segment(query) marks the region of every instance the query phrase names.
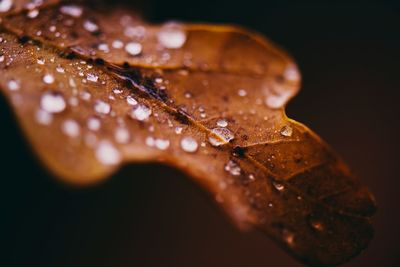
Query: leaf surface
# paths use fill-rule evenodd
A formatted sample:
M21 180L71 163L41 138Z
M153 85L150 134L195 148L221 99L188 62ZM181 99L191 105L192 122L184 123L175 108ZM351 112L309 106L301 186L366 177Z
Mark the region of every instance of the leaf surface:
M238 226L244 229L255 228L264 232L301 261L311 265L336 265L350 259L366 247L373 234L370 219L375 210L374 198L329 147L307 127L286 117L284 109L286 104L298 91L300 84L300 75L294 62L286 53L258 34L235 27L198 24L167 23L162 25L155 25L145 22L132 11L121 8L106 9L90 8L75 4L57 4L55 0L36 7L26 6L25 1L15 1L13 7L2 13L0 40L0 88L12 106L20 125L38 156L54 175L72 184L90 184L106 178L123 164L151 161L171 165L185 172L208 192Z

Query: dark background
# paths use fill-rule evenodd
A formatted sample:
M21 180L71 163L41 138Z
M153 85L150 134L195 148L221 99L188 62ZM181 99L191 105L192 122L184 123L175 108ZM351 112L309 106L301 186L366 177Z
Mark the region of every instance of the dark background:
M251 266L292 267L301 266L264 236L256 232L240 233L210 203L203 193L182 174L166 167L148 165L126 167L103 184L87 189L76 189L58 183L43 170L27 147L15 123L5 99L0 97L0 119L1 123L0 152L0 241L3 266L52 266L97 266L212 266ZM389 1L303 2L278 1L272 2L250 0L242 1L160 1L146 1L145 9L150 20L157 21L172 19L239 24L261 32L290 52L299 64L304 80L301 93L288 106L289 116L306 124L318 133L342 155L352 168L372 190L378 199L379 211L374 220L376 235L369 247L363 254L343 266L350 267L400 267L400 223L399 206L400 202L399 157L399 133L400 9L398 4Z

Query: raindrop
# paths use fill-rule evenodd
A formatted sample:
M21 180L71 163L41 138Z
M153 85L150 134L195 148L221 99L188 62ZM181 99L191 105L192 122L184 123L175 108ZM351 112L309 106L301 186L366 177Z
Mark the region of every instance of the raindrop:
M32 19L37 17L39 14L39 10L37 9L32 9L34 10L30 10L27 14L27 17Z
M61 13L74 17L80 17L82 15L83 11L82 7L75 5L65 5L60 8Z
M283 229L282 232L282 237L285 242L289 245L292 246L294 243L295 235L290 231L286 229Z
M124 127L118 127L115 131L114 136L117 143L124 144L128 143L130 140L130 134L128 130Z
M219 119L217 122L217 126L222 127L227 127L228 126L228 122L224 119Z
M280 134L283 136L287 137L291 137L293 133L293 130L291 126L287 125L283 127L282 127L280 131Z
M142 45L140 43L134 42L130 42L126 44L125 49L126 52L133 56L135 56L139 55L142 51Z
M70 137L78 137L80 133L80 127L78 123L75 120L71 119L67 119L62 123L61 128L64 134Z
M93 22L89 20L86 20L83 25L83 26L87 31L91 32L95 32L99 30L99 29L98 25Z
M37 110L37 111L35 115L36 120L39 124L46 125L50 125L53 119L53 115L41 109Z
M155 147L159 149L160 150L166 150L170 145L170 141L168 140L160 139L156 139L155 142Z
M110 113L111 109L111 106L107 103L101 100L97 100L94 106L95 111L101 114L102 114L106 115Z
M51 84L54 83L54 79L55 80L53 75L49 74L45 74L43 77L43 82L47 84Z
M231 175L235 176L239 176L241 173L241 169L237 163L231 160L225 165L225 171L229 172Z
M226 128L215 128L211 130L212 135L211 133L208 138L208 139L212 146L218 146L226 144L235 138L234 137L233 133L228 129Z
M148 119L152 112L152 110L147 106L143 104L139 104L131 111L130 115L132 118L140 121L144 121Z
M310 220L310 224L313 229L320 232L323 231L325 227L324 226L320 221L314 220Z
M9 90L12 91L16 91L20 89L20 82L16 80L12 79L8 81L7 85Z
M56 68L56 71L59 73L65 73L65 69L61 66L59 64Z
M87 121L87 125L88 129L93 131L97 131L99 130L101 126L101 122L99 118L95 117L90 117Z
M122 49L124 47L124 43L122 41L118 40L114 40L112 43L112 47L116 49Z
M238 91L238 95L242 97L244 97L248 94L247 93L245 89L239 89Z
M128 104L133 106L137 105L138 102L136 100L133 96L129 95L126 99Z
M119 151L111 142L104 140L99 142L95 150L95 155L98 161L103 164L106 165L115 165L121 162L122 159Z
M47 92L42 95L40 103L41 108L45 111L51 113L59 113L65 110L66 106L66 103L63 96L59 93L55 92Z
M196 152L198 148L198 144L196 140L193 138L188 136L183 138L182 138L180 143L181 147L185 152L192 153Z
M166 48L173 49L178 49L182 47L185 43L187 37L185 32L182 27L178 24L174 23L169 23L165 25L161 28L157 35L158 41L158 42Z
M3 0L1 1L0 2L0 12L8 12L11 8L13 4L13 0Z

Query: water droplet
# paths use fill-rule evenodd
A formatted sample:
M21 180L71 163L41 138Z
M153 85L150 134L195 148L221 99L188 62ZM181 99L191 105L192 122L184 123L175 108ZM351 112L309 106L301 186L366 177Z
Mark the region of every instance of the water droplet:
M49 74L45 74L43 77L43 82L47 84L51 84L54 83L54 79L55 80L53 75Z
M178 125L175 129L175 133L177 134L181 134L183 130L183 128L179 126Z
M155 143L155 139L152 137L147 137L145 140L146 145L150 147L153 147Z
M278 109L283 107L287 102L291 96L291 93L286 91L284 91L277 94L268 96L265 101L266 104L269 108L274 109Z
M180 143L181 147L185 152L192 153L196 152L198 148L198 144L196 140L193 138L188 136L183 138L182 138Z
M38 109L35 115L36 120L39 124L46 125L50 125L53 119L53 115L41 109Z
M230 141L234 139L234 135L233 134L229 129L225 128L215 128L211 130L211 131L213 135L210 134L208 138L208 139L212 146L218 146L226 144Z
M111 105L101 100L97 100L94 106L95 111L101 114L102 114L106 115L110 113L111 109Z
M65 5L60 8L60 12L66 15L68 15L74 17L80 17L82 15L83 11L82 7L75 5Z
M180 25L176 23L169 23L165 25L164 25L161 29L157 34L158 42L166 48L173 49L178 49L182 47L185 44L187 36L181 25Z
M37 9L33 9L31 10L27 13L27 17L32 19L37 17L39 14L39 10Z
M241 173L241 169L239 165L235 162L231 160L225 165L225 171L229 172L231 175L235 176L239 176Z
M45 111L51 113L59 113L65 110L66 106L66 103L63 96L59 93L50 91L52 92L47 92L42 95L40 103L41 108Z
M89 117L87 121L87 125L88 129L93 131L97 131L99 130L101 126L101 122L99 118L95 117Z
M126 44L125 49L126 52L133 56L135 56L139 55L142 51L142 45L140 43L134 42L130 42Z
M275 190L282 191L286 188L285 187L284 184L280 183L276 181L274 181L272 182L273 186L277 189Z
M122 49L124 47L124 43L122 41L118 40L114 40L112 43L112 47L116 49Z
M247 93L245 89L239 89L238 91L238 95L242 97L244 97L248 94Z
M116 94L120 94L124 91L121 89L117 88L113 88L113 93Z
M152 110L147 106L143 104L139 104L131 111L130 115L132 118L140 121L144 121L148 119L152 112Z
M287 80L293 81L297 81L300 80L300 75L298 70L296 66L297 65L291 64L287 66L284 73L284 78Z
M293 133L293 130L291 126L287 125L283 127L282 127L280 131L280 134L283 136L287 137L291 137Z
M115 131L114 136L117 143L124 144L128 143L130 140L130 134L128 130L124 127L118 127Z
M156 139L155 142L155 147L159 149L160 150L166 150L170 145L170 141L168 140L160 139Z
M93 74L89 73L88 72L86 79L89 81L93 82L97 82L99 77Z
M102 43L98 45L98 49L101 51L105 52L106 53L110 52L108 44Z
M0 12L8 12L11 8L13 4L13 0L3 0L1 1L0 2Z
M4 62L5 60L5 56L1 54L0 55L0 62Z
M86 30L90 32L95 32L99 30L99 28L97 24L89 20L85 20L83 26L85 29Z
M324 231L325 228L322 222L312 219L311 221L310 219L310 224L313 229L320 232Z
M103 164L106 165L115 165L121 162L122 158L119 151L111 142L105 140L101 140L98 144L95 150L95 155L98 161Z
M290 231L286 229L283 229L282 232L282 237L285 242L289 245L292 246L294 243L295 235Z
M249 174L248 177L248 178L250 181L254 181L255 180L255 176L253 174Z
M16 91L20 89L20 82L16 80L12 79L8 81L7 86L10 91Z
M59 64L56 68L56 71L59 73L65 73L65 69L61 66Z
M80 133L80 127L78 123L75 120L71 119L67 119L62 123L61 128L64 134L70 137L75 138L73 137L78 137Z
M46 64L45 63L45 59L41 57L37 59L37 64L42 65Z
M228 126L228 122L224 119L219 119L217 122L217 126L222 127L227 127Z
M126 99L128 104L133 106L137 105L138 102L136 100L133 96L129 95Z

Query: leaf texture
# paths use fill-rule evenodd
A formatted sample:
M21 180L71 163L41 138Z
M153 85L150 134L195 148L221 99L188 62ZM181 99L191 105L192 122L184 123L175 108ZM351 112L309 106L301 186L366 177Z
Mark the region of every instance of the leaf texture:
M125 8L88 8L79 4L64 4L46 0L41 6L32 6L26 1L14 1L10 8L1 8L0 55L0 88L14 109L17 118L33 149L49 170L64 181L75 184L90 184L106 178L123 164L152 161L170 165L183 170L208 192L237 225L243 229L255 228L264 232L301 261L309 265L330 266L345 262L365 249L373 234L370 219L375 210L374 199L370 193L321 139L305 126L286 117L284 109L286 104L299 90L300 76L296 65L288 55L262 36L237 27L195 24L170 23L155 25L144 22L136 13Z

